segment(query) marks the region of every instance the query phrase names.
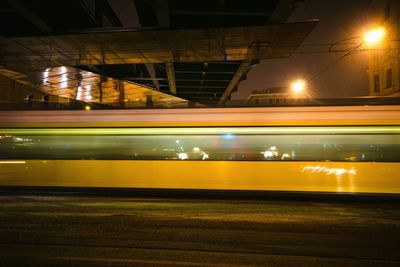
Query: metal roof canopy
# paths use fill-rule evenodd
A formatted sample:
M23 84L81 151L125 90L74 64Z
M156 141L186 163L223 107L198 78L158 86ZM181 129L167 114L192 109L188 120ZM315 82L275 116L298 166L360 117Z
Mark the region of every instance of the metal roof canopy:
M47 67L68 66L159 63L176 63L171 66L181 72L172 71L175 75L176 85L175 92L181 96L185 97L185 91L179 91L179 88L190 85L195 86L201 90L205 89L208 81L214 82L212 95L204 99L220 99L233 79L237 76L238 78L230 90L225 96L229 95L233 88L245 73L253 60L286 57L290 56L315 25L315 21L274 25L245 27L212 29L137 31L48 36L0 38L0 45L1 53L0 64L7 68L28 74L35 71L42 71ZM163 90L163 82L160 90L174 94L170 87L172 81L168 81L169 90ZM204 64L214 65L215 71L204 68ZM199 84L188 84L184 82L197 79ZM192 63L185 74L186 66L179 63ZM158 70L161 75L156 78L169 78ZM247 65L243 66L236 61L246 61ZM195 73L190 73L190 68L197 68ZM216 79L202 79L205 75ZM224 90L215 90L216 88L225 86ZM139 82L137 77L133 77L132 81ZM221 64L231 66L227 70ZM216 71L218 64L222 70ZM199 62L203 67L195 66ZM121 77L121 79L132 80L125 77ZM224 82L217 85L220 80ZM230 65L227 61L234 62ZM166 68L165 73L169 74Z
M223 104L237 88L239 82L245 78L248 70L257 60L290 56L296 48L311 31L317 22L311 21L297 23L283 24L300 1L296 0L271 0L267 1L251 0L207 0L197 1L175 0L123 0L119 1L101 0L76 0L64 1L40 0L0 0L0 38L0 66L22 73L39 85L41 90L58 94L70 95L78 89L70 88L68 92L62 88L55 90L42 87L44 80L37 82L37 77L43 77L46 68L66 66L74 66L101 76L129 82L197 102Z

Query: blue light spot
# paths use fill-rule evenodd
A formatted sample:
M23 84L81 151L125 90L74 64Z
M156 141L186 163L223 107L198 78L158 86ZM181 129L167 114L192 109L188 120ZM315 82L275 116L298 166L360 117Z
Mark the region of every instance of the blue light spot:
M223 139L227 140L231 140L235 138L235 135L230 133L227 133L223 135Z

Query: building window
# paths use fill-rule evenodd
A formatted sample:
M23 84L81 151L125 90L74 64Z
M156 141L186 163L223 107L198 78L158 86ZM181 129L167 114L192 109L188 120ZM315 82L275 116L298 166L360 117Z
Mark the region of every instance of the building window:
M386 88L388 88L392 87L392 68L390 68L386 70Z
M379 93L379 74L375 74L374 77L374 93Z
M386 20L390 18L391 8L391 7L389 2L385 7L385 20Z

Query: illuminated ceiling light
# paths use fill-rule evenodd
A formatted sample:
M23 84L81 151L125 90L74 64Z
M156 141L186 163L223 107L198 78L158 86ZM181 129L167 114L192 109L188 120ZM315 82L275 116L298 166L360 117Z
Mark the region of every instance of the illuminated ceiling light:
M295 94L299 94L303 92L304 91L306 86L306 82L303 80L299 79L293 82L292 83L290 87L292 92Z
M44 76L43 83L43 84L47 84L48 83L49 71L51 69L47 68L43 73L43 78Z
M369 31L364 34L364 42L368 45L375 45L383 40L385 36L386 32L384 28L382 27L377 27L379 28L375 28Z

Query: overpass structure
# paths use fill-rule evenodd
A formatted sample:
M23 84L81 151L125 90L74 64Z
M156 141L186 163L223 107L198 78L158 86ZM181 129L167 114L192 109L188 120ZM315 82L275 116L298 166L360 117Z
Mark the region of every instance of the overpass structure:
M246 76L249 69L260 60L267 59L289 57L316 25L316 20L291 23L285 22L301 0L249 1L228 0L220 1L141 0L124 0L120 1L102 0L45 1L1 0L0 5L0 75L17 83L23 84L46 95L60 96L66 99L122 107L140 107L144 106L175 107L199 104L224 104Z

